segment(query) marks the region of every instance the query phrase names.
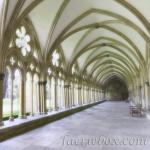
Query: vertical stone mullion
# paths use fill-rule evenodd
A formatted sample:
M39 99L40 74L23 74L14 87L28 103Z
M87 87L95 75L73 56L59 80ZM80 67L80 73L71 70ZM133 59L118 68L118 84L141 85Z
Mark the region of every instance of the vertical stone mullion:
M20 102L20 116L18 116L22 119L26 119L26 106L25 108L26 102L26 73L24 73L26 72L22 73L21 83L20 94L21 92L20 96L21 95L20 99L21 97Z
M78 86L78 102L81 107L82 103L82 98L81 91L82 87L80 86Z
M58 87L57 89L58 84L58 80L59 79L55 78L55 86L54 84L55 88L54 86L55 89L54 90L55 94L54 98L55 96L54 103L54 110L56 111L58 108L58 90L57 92Z
M150 108L149 100L150 98L150 87L149 82L147 83L145 83L145 106L148 111Z
M47 100L46 91L46 87L47 81L43 81L42 86L43 84L43 113L46 114L47 114Z
M0 75L0 126L3 126L4 125L3 120L3 87L4 75L2 72Z
M72 97L72 105L74 108L75 104L75 87L73 82L72 84L72 89L71 87L72 91L72 95L71 93Z
M41 84L39 80L38 85L38 92L39 96L38 94L38 99L39 103L38 101L39 108L38 109L40 115L42 111L41 108Z
M48 84L49 82L49 112L51 112L51 80L49 80Z
M31 116L34 116L34 111L33 104L34 106L33 101L33 74L31 77Z

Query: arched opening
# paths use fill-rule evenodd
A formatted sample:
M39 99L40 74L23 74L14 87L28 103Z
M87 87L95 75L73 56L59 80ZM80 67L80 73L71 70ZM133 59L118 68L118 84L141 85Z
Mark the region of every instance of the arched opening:
M120 79L116 77L114 77L110 79L105 83L105 95L107 100L112 100L110 101L115 100L119 101L122 100L127 100L129 96L128 89L125 83L126 82L124 82Z
M4 83L3 88L4 86L3 101L3 116L4 118L9 116L10 112L11 97L11 85L10 87L11 77L10 70L7 66L5 74Z
M14 96L13 102L14 100L13 105L13 114L15 115L19 115L19 106L21 99L20 98L21 94L20 96L21 93L20 92L21 78L21 74L19 69L16 69L14 75L14 85L13 98Z
M32 90L31 92L32 80L31 73L28 72L26 75L26 112L29 114L33 113L32 112L32 108L33 110L32 105Z

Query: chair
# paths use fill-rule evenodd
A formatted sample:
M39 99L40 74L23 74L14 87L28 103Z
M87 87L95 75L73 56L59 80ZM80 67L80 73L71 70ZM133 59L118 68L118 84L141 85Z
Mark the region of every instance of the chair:
M142 117L142 105L140 104L133 104L132 102L132 106L131 104L129 110L130 108L130 113L133 117L135 113L137 115L141 117Z

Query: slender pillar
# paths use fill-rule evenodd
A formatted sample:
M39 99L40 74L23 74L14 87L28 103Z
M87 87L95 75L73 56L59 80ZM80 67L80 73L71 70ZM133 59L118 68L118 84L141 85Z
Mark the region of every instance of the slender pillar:
M78 103L80 107L82 104L82 98L81 91L82 87L80 86L78 86Z
M34 116L34 109L33 106L34 108L33 103L33 83L34 85L33 74L31 77L31 116Z
M52 110L51 105L51 80L49 78L49 112L53 111Z
M26 106L25 108L26 104L26 101L25 103L26 99L26 75L25 71L22 75L21 82L21 84L20 88L21 86L20 91L21 89L20 94L21 92L20 96L21 94L20 99L21 97L20 102L20 113L19 118L22 119L26 119L27 118L26 115Z
M62 88L61 81L60 79L59 88L59 110L63 109L62 108Z
M82 85L82 90L81 88L82 94L82 105L86 104L85 103L85 99L84 90L84 85Z
M65 83L64 87L65 101L65 108L70 108L70 104L69 100L70 96L69 93L69 89L70 85L66 83Z
M87 85L86 90L86 104L89 104L89 89Z
M58 109L58 78L55 78L54 92L55 93L54 106L54 110L57 111Z
M43 116L44 113L44 109L43 111L44 106L43 103L44 105L43 100L44 95L43 90L43 82L41 80L40 85L40 94L41 98L40 96L41 109L41 113Z
M14 85L14 74L15 73L11 72L11 97L10 110L10 116L9 121L14 121L13 112L13 103L14 99L13 99Z
M47 98L46 93L47 95L46 89L47 81L43 81L43 94L44 92L43 101L43 105L44 109L43 107L44 113L45 114L47 114Z
M138 89L139 100L139 104L143 105L142 104L142 90L141 92L142 86L139 86Z
M149 105L150 101L149 103L150 95L150 86L148 81L146 84L145 82L145 104L146 102L145 106L148 111L150 108L150 103Z
M3 126L4 125L3 120L3 88L4 74L2 73L0 73L0 126Z
M42 113L41 100L41 82L39 80L38 85L38 95L39 93L38 98L38 108L39 106L38 110L40 116Z
M46 87L47 81L39 81L38 86L39 84L39 114L47 114L47 108L46 105L47 107L46 98Z
M79 105L78 94L78 86L76 82L75 87L75 105L79 106L77 105Z
M73 82L72 85L72 89L71 87L72 95L71 93L72 97L72 105L74 108L75 104L75 86Z
M69 98L69 108L72 108L73 104L72 92L72 88L71 85L67 85L69 86L69 92L68 90L69 94L68 92Z
M95 98L94 93L94 89L92 87L92 101L93 103Z
M62 108L65 109L65 93L64 84L64 80L62 83L61 90L62 102Z

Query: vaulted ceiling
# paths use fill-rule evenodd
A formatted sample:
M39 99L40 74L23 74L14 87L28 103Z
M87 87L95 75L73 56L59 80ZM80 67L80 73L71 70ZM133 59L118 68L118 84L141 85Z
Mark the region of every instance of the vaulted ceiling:
M150 39L150 17L149 13L150 7L150 0L144 0L140 1L132 0L18 0L8 0L8 2L1 0L0 3L0 10L2 10L2 6L5 5L6 13L4 18L3 31L1 34L7 30L10 22L14 22L20 21L26 17L28 17L32 23L36 32L42 54L43 60L47 61L54 50L60 47L62 48L67 66L67 71L70 72L74 63L78 63L81 73L86 73L101 83L103 83L114 75L124 80L129 83L133 82L134 77L138 75L141 69L146 65ZM3 10L0 14L3 18Z

